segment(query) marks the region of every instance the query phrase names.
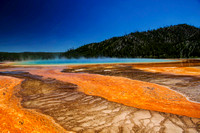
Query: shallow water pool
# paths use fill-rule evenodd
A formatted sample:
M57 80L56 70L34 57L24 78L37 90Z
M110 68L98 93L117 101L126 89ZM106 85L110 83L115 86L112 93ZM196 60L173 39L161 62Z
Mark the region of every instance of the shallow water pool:
M161 62L173 62L178 60L162 59L158 59L142 58L81 58L77 59L59 59L43 60L39 60L23 61L15 63L17 65L61 65L78 64L98 64L115 63L144 63Z

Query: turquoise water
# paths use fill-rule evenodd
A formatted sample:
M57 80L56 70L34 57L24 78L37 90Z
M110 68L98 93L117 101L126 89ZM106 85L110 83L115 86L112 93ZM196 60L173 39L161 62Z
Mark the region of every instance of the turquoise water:
M18 62L15 64L20 65L59 65L80 64L97 64L114 63L141 63L161 62L172 62L177 60L156 59L144 58L87 58L81 58L79 59L61 59L45 60L40 60L26 61Z

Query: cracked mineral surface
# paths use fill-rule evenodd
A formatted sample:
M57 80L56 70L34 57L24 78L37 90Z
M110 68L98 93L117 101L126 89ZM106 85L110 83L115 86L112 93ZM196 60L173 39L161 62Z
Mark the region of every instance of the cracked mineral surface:
M2 114L0 121L5 123L0 126L0 130L6 132L10 131L33 131L52 132L61 132L68 131L92 133L98 132L105 133L134 133L139 132L143 133L156 132L166 133L177 132L196 133L200 132L199 95L199 82L198 67L192 68L193 75L188 73L189 67L186 72L184 66L175 68L179 73L169 70L168 72L163 68L161 73L160 68L152 69L155 72L144 70L145 66L136 66L128 64L108 65L71 66L65 67L21 67L1 69L0 78L1 87L6 88L4 83L15 80L18 82L11 87L11 92L1 88L2 97L9 95L15 99L6 99L0 103L0 109L10 114L15 110L14 106L18 108L12 116L10 115L10 121L6 123L4 114ZM22 114L22 110L33 113L32 117ZM25 129L30 122L35 128L30 126L25 130ZM19 126L8 126L9 122ZM15 123L15 118L21 119ZM21 105L17 104L19 103L21 98ZM197 73L194 74L194 68ZM5 103L9 102L9 106ZM34 114L37 113L37 118ZM35 121L32 124L32 119ZM162 65L156 67L163 67ZM17 86L18 90L14 87ZM49 127L47 130L45 127Z

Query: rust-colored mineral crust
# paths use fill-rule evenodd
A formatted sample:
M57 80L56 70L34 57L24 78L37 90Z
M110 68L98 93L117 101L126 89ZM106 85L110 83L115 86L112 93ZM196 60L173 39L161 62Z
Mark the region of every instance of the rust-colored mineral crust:
M173 74L184 75L199 76L200 78L200 70L199 68L191 67L147 67L149 68L145 67L135 67L136 68L144 71L153 72L157 72L162 73Z
M60 69L42 69L38 70L29 71L33 74L40 75L46 77L55 78L55 79L79 85L79 90L87 94L92 95L100 96L112 101L124 104L130 106L139 108L170 113L192 117L200 118L200 113L196 113L200 111L200 104L198 103L192 102L188 100L184 96L177 92L172 90L167 87L155 84L156 83L151 83L135 80L133 80L121 77L108 76L104 76L95 74L77 73L76 74L70 73L64 73L60 72Z
M5 133L55 133L59 133L66 132L64 129L57 124L49 117L36 112L37 111L32 110L28 110L21 107L20 103L20 99L15 96L15 93L20 90L16 88L22 81L23 80L15 78L4 76L0 76L0 132Z

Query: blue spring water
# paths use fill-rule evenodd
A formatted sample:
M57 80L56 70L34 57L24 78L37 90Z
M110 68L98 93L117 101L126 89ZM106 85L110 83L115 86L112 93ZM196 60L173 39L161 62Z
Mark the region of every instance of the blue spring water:
M98 64L115 63L144 63L161 62L172 62L177 60L163 59L159 59L143 58L80 58L78 59L59 59L43 60L38 60L24 61L15 63L15 64L20 65L60 65L81 64Z

